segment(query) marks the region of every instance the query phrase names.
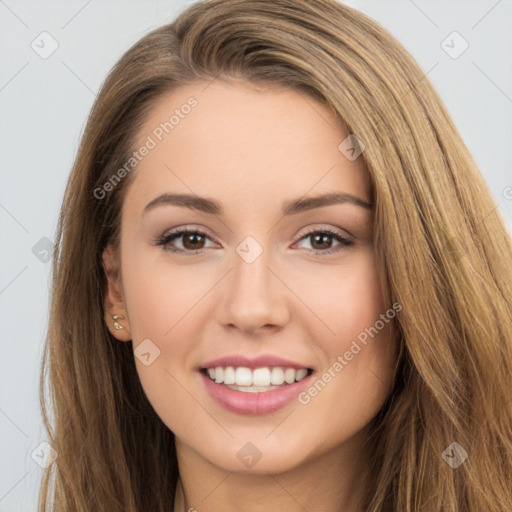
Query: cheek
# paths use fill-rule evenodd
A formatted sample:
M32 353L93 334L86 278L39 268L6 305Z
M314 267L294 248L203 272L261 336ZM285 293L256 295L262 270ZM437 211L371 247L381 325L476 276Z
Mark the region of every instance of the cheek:
M193 314L193 308L201 299L210 287L208 277L204 272L192 271L192 266L182 266L168 262L160 255L154 257L156 249L150 257L142 252L132 254L123 260L123 278L127 307L130 318L130 325L134 342L147 337L163 341L168 339L184 325L183 321L188 315Z
M313 428L319 423L336 438L356 431L368 423L376 414L390 391L396 359L392 328L395 311L391 308L385 311L378 273L372 251L358 253L356 264L333 274L336 278L331 279L330 294L318 294L318 303L323 309L321 317L329 327L329 331L322 328L323 335L316 335L322 354L323 366L318 373L317 378L299 399L300 403L310 410L309 418L315 418Z
M158 262L153 257L155 250L152 254L126 250L123 262L123 284L134 348L136 355L135 359L138 376L147 398L155 411L165 424L173 431L187 431L193 423L194 417L204 412L191 398L186 390L188 386L183 377L189 367L192 367L191 356L194 352L190 340L196 339L192 330L198 327L196 322L189 322L196 312L193 307L205 293L208 283L194 280L194 272L185 272L177 265L172 265L159 255ZM149 339L155 345L149 345L150 361L147 365L137 357L138 347L142 347Z
M302 286L300 292L302 296L307 298L308 304L319 320L310 323L315 326L314 338L321 340L322 348L331 358L349 349L352 340L367 328L374 325L384 311L384 303L381 290L380 281L372 248L368 247L355 253L342 264L334 267L326 267L313 276L305 277L300 281Z
M336 335L328 348L330 362L342 359L343 369L339 372L347 374L344 385L355 389L364 388L367 392L377 388L386 387L389 382L390 374L389 369L393 369L394 359L392 332L393 319L395 315L394 309L385 310L380 281L373 252L369 250L359 256L358 265L353 267L349 275L345 276L337 304L333 305L331 312Z

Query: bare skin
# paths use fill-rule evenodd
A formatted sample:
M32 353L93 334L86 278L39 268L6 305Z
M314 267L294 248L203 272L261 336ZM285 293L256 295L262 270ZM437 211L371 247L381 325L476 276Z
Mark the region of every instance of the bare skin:
M208 360L233 354L282 356L314 370L315 381L348 351L359 334L376 323L386 310L381 293L372 238L372 210L351 202L330 204L283 217L283 202L335 192L349 194L367 203L371 203L369 178L361 157L351 162L337 147L348 135L325 106L290 89L269 87L259 90L252 83L215 81L206 88L204 83L182 87L158 100L138 134L141 144L163 120L193 96L199 104L141 161L123 203L120 269L109 251L103 253L108 281L105 318L113 335L121 341L133 341L134 350L147 338L161 351L149 366L136 359L137 371L146 395L160 418L175 433L180 476L174 511L220 512L298 511L310 510L360 512L369 455L364 447L369 425L389 394L397 354L389 322L342 366L322 389L269 414L251 415L230 412L212 399L198 370ZM183 193L215 199L224 209L223 217L163 203L144 213L145 206L163 193ZM182 235L166 245L182 252L173 254L154 240L176 228L198 229L208 236ZM250 264L235 250L249 235L264 251ZM262 457L250 467L236 455L249 442ZM353 244L347 246L327 233L324 238L306 233L314 228L317 232L330 229ZM123 314L122 330L113 329L111 314Z

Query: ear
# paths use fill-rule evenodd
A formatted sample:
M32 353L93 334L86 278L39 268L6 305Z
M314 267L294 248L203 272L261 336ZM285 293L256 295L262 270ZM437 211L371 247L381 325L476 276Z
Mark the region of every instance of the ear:
M104 311L104 316L106 324L109 330L114 337L121 341L130 341L131 337L130 326L123 293L120 269L119 259L110 245L104 251L102 257L103 265L107 279L105 294ZM117 319L112 317L117 315Z

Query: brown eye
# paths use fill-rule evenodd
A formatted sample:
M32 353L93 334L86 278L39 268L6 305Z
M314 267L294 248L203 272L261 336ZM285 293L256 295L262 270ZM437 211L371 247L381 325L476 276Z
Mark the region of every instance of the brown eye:
M312 246L316 249L327 249L331 248L333 236L325 233L317 233L315 234L309 235L312 242Z
M166 251L178 253L188 252L194 254L205 248L204 245L207 239L210 239L207 234L199 230L191 230L184 229L167 234L157 238L156 245L162 246ZM175 241L181 239L183 248L177 247L173 247Z
M304 235L300 240L309 240L313 250L321 256L341 251L344 247L352 246L354 243L333 230L328 229L322 230L317 229L309 232ZM339 242L339 246L332 247L333 239Z
M204 235L196 232L190 232L190 233L183 235L183 241L184 241L183 245L188 249L200 249L203 247L200 245L204 244Z

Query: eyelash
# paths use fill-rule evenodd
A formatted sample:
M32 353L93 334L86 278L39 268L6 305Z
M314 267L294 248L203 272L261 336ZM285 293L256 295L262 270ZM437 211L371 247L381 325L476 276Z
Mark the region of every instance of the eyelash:
M187 253L191 255L197 254L205 249L199 249L195 251L166 247L169 243L185 235L196 234L210 239L210 237L204 232L199 229L181 229L159 236L154 240L154 244L158 246L162 246L163 250L172 253ZM343 237L336 231L329 229L312 229L303 235L299 240L299 241L307 238L314 234L326 234L332 237L342 245L341 249L336 247L324 250L319 250L311 249L315 252L319 253L320 257L340 251L355 244L351 241Z

